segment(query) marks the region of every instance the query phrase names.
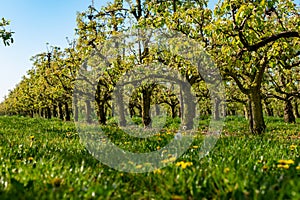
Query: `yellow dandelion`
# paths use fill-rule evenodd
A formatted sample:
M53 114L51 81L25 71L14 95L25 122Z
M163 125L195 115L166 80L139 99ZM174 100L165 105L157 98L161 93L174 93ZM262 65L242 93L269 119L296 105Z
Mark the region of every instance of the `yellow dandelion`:
M278 164L277 167L280 168L289 169L289 165L287 164Z
M193 163L192 162L188 162L180 161L181 162L177 162L176 165L177 166L182 168L183 169L187 168L188 167L193 165Z
M35 159L32 157L28 157L29 162L30 161L33 161Z
M298 166L297 165L296 170L300 170L300 166Z
M297 147L298 146L293 144L291 145L290 146L290 150L295 150Z
M178 162L174 165L177 166L181 166L182 162L182 161Z
M268 168L269 167L265 165L261 168L264 170L267 170Z
M284 160L280 159L282 160L278 160L278 163L284 165L294 164L294 161L290 159L288 160Z
M35 137L34 136L30 136L30 138L32 141Z
M198 146L192 146L193 149L198 149L200 147Z
M176 159L176 157L171 157L167 159L160 161L163 163L174 162Z
M140 169L144 166L141 165L138 165L137 164L136 169Z
M224 169L224 173L228 173L230 170L231 169L227 167L225 168Z
M161 174L162 172L162 170L160 169L156 169L152 172L154 172L154 174Z
M162 148L159 146L158 145L156 149L159 150Z
M294 164L294 161L292 160L288 160L287 159L286 164Z
M172 162L176 160L176 157L173 157L169 158L170 162Z

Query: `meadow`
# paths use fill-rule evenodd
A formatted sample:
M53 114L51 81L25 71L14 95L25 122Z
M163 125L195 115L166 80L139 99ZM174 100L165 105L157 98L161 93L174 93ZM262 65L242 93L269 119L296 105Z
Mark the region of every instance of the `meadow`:
M14 116L1 116L0 124L0 199L171 199L175 200L190 199L300 199L300 161L299 156L300 120L295 124L285 124L282 118L266 117L267 131L263 136L249 134L247 120L242 117L234 116L227 117L222 135L213 149L206 157L199 159L197 150L201 144L202 138L200 134L183 156L165 168L146 173L132 173L120 172L102 164L90 154L80 140L74 122L63 122L57 119L48 120L39 118L30 118ZM116 143L122 143L124 148L134 150L138 148L142 151L152 151L167 143L176 134L176 122L172 122L146 145L137 145L131 137L127 138L113 125L107 127Z

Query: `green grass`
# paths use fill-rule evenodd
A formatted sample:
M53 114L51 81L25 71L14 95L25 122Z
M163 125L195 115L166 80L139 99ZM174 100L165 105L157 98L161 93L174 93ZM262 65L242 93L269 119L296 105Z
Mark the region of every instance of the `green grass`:
M0 199L231 199L300 199L300 170L295 169L300 163L299 155L300 147L299 141L300 131L299 121L295 124L285 124L280 118L266 118L268 128L265 136L253 136L248 133L247 121L241 117L227 117L223 134L211 152L199 161L197 147L192 147L180 158L173 164L158 171L140 174L120 172L112 169L102 164L89 154L80 140L73 123L67 123L56 120L35 119L20 117L0 117ZM105 130L117 145L127 144L121 147L129 150L145 152L154 150L171 140L176 131L171 124L169 128L164 128L159 136L155 136L151 139L137 142L136 140L129 137L113 126ZM279 159L293 160L295 164L290 164L288 169L278 168ZM193 163L184 169L175 164L180 161ZM201 146L202 137L199 132L193 144ZM291 145L298 145L292 150Z

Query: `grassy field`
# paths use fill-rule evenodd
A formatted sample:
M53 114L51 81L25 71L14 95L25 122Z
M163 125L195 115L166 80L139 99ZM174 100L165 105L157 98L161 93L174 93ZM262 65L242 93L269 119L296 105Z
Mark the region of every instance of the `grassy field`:
M253 136L248 134L247 121L240 117L227 117L223 133L213 150L205 157L199 161L197 149L202 140L201 136L197 138L186 153L172 164L162 169L147 173L125 173L114 170L102 164L89 154L80 140L73 123L67 123L56 120L35 119L20 117L0 117L0 199L175 199L267 199L300 199L300 169L299 148L300 128L299 121L295 124L286 124L279 118L266 118L268 129L264 136ZM158 135L160 143L156 142L156 137L147 145L136 146L133 140L129 137L124 141L124 136L115 127L110 127L111 135L117 144L119 138L123 139L118 143L125 143L124 147L133 150L140 147L142 151L152 151L160 145L167 143L173 136L175 130L171 128L166 129Z

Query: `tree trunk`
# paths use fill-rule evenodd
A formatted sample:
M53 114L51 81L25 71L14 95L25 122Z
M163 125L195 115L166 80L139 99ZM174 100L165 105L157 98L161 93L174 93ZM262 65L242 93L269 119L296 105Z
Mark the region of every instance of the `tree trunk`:
M264 131L266 127L263 116L262 104L260 92L259 90L252 89L254 90L251 90L249 96L250 96L251 108L252 115L253 119L253 126L252 128L250 124L250 129L253 134L262 134Z
M119 125L122 127L126 126L125 111L124 106L124 102L123 98L122 89L117 88L116 91L116 98L117 102L116 102L118 110L119 116Z
M161 112L160 110L160 106L157 104L155 104L155 112L156 116L159 116Z
M51 119L52 115L51 114L51 109L52 108L48 107L46 109L46 115L47 119Z
M249 120L247 119L249 119L249 113L248 111L249 105L248 108L246 104L243 104L244 114L245 119Z
M171 105L172 117L173 119L176 118L176 105Z
M298 108L298 103L296 98L294 105L295 114L297 118L300 118L300 114Z
M184 106L184 100L183 95L182 88L180 85L180 104L179 115L181 119L182 122L183 120Z
M102 99L101 101L97 101L97 110L98 122L102 125L106 125L106 114L105 103Z
M52 114L53 112L53 117L55 117L56 119L57 115L57 105L54 104L53 106L53 110Z
M274 114L273 110L270 106L270 102L267 102L267 100L264 100L265 108L266 108L266 112L268 116L274 116Z
M62 104L60 101L58 105L59 114L59 118L62 120L64 120L63 110L62 105Z
M284 121L287 123L294 123L296 122L295 117L293 111L293 107L291 101L292 100L287 100L285 101L284 116Z
M65 102L65 108L66 118L65 119L66 121L70 121L71 120L69 107L68 102Z
M213 119L215 120L219 120L220 118L220 105L221 101L217 98L215 98L214 101L214 106Z
M152 123L150 110L151 106L151 93L152 93L150 89L148 88L144 88L142 92L142 118L143 124L145 128L151 127Z
M74 117L74 121L77 122L78 120L78 116L79 118L78 113L79 113L78 102L77 98L74 98L73 102L74 100L73 104L74 106L74 111L73 115Z
M184 115L183 122L184 126L186 126L186 130L189 130L193 128L196 108L196 103L194 102L194 98L192 94L191 93L191 86L189 85L182 85L183 92L184 96L184 104L183 117Z
M92 123L91 109L91 105L90 100L86 100L85 103L86 114L85 119L86 123Z

